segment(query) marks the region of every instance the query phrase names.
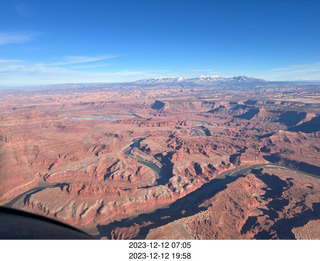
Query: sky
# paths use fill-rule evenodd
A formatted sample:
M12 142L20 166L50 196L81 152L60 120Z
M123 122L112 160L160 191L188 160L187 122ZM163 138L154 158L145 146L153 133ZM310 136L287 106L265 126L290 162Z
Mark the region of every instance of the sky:
M0 0L0 86L18 86L60 84L67 83L124 82L155 77L197 77L201 75L219 75L225 77L240 75L278 81L320 81L320 0L168 0L17 0Z

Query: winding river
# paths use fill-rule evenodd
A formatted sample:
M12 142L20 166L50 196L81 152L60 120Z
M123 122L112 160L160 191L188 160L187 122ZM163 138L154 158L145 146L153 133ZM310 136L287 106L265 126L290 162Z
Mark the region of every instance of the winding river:
M153 170L156 174L157 177L156 182L156 186L160 185L164 185L168 183L169 180L172 176L172 169L170 172L170 167L164 164L163 164L162 168L160 168L152 162L143 160L140 158L135 156L131 153L133 149L140 146L141 141L145 140L147 138L137 138L132 140L133 142L129 147L128 149L124 151L124 154L130 157L131 158L135 159L140 163L148 167Z
M104 236L111 237L113 229L117 227L128 227L137 225L142 226L138 234L135 238L138 239L144 239L150 230L150 229L167 224L173 221L181 218L191 216L206 209L198 206L202 203L227 187L227 185L233 182L240 177L248 174L250 170L273 166L291 169L286 167L274 164L267 163L265 164L256 164L244 166L240 166L234 169L225 171L209 182L202 185L201 187L181 198L163 208L156 209L154 212L142 214L137 216L123 219L119 221L115 221L105 225L97 225L98 233L97 238ZM3 206L9 207L18 208L23 206L27 199L33 194L47 188L62 187L68 183L52 183L50 184L42 184L19 195ZM165 174L165 169L161 169L154 164L153 163L139 160L143 164L147 165L155 171L159 172L159 177L157 180L157 185L164 184L171 178ZM140 143L144 138L135 139L128 149L124 153L129 156L133 156L131 152L133 148L140 146ZM314 175L294 169L292 170L315 177ZM145 226L142 224L150 224Z
M254 164L254 165L238 167L238 168L226 171L221 174L209 182L204 184L199 188L165 207L157 209L153 212L139 215L134 217L126 218L119 221L115 221L106 225L99 225L97 226L100 236L106 236L110 239L114 228L128 227L138 225L142 227L135 239L144 239L150 230L151 229L167 224L175 220L193 215L206 209L198 206L207 199L211 198L219 192L225 189L227 185L242 176L245 176L247 171L251 169L260 168L271 164ZM151 224L145 226L142 224Z
M23 206L26 202L27 199L33 194L43 190L47 188L51 188L58 187L62 188L65 185L69 185L66 183L51 183L47 184L45 183L43 184L28 190L19 195L7 203L2 206L6 207L15 208L19 208Z
M132 158L136 158L139 163L143 164L148 167L155 171L157 176L156 185L163 185L167 184L172 175L172 170L171 172L165 164L162 168L160 168L152 162L146 161L134 156L131 152L135 147L140 147L140 142L146 138L138 138L131 141L134 141L126 151L124 151L124 154ZM21 208L25 203L28 198L33 194L43 190L47 188L61 187L68 184L69 183L49 183L39 182L38 186L28 190L24 192L17 196L7 203L2 206L14 208Z
M142 227L135 239L144 239L150 230L150 229L167 224L175 220L193 215L205 209L199 205L219 192L225 189L227 185L233 182L240 177L248 174L250 170L273 166L285 168L300 172L302 174L306 174L315 177L313 174L305 172L279 165L270 163L265 163L263 164L255 164L244 166L240 166L234 169L225 171L207 183L203 184L201 187L181 198L163 208L157 209L153 212L149 213L141 214L137 216L123 219L119 221L115 221L106 225L98 225L99 237L106 236L110 239L113 229L117 227L129 227L137 224ZM140 142L147 138L137 138L132 140L132 144L123 153L131 158L135 158L140 163L150 168L155 171L158 177L154 186L163 185L167 184L172 176L172 165L170 165L170 159L168 158L162 162L162 168L160 168L152 162L145 161L132 154L132 150L137 147L140 147ZM27 191L19 195L3 206L9 207L18 208L23 206L28 198L34 193L36 193L46 188L61 187L68 183L52 183L48 184L41 182L38 186Z
M196 121L195 119L195 122L199 122L202 124L200 125L191 127L191 131L192 129L193 131L194 132L196 136L204 136L196 129L201 128L203 127L203 125L211 126L212 124L208 122L204 121Z
M222 173L214 179L209 182L204 184L199 188L174 202L162 208L156 209L154 212L142 214L132 217L112 222L106 225L99 225L97 226L100 236L106 236L111 239L113 231L116 228L136 226L141 226L140 230L134 239L145 239L150 230L160 226L165 225L178 219L194 215L202 211L206 210L206 208L200 206L204 201L211 198L221 191L228 187L226 186L240 177L246 176L250 170L254 169L256 170L265 167L270 167L272 166L286 168L286 167L268 163L264 164L255 164L247 166L241 166L231 170L228 170ZM295 170L295 171L310 175L311 174Z

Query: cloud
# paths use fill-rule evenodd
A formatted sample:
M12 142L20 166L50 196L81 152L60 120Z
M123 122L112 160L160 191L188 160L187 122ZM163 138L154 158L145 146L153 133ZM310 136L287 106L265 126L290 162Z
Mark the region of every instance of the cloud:
M111 59L119 57L116 55L105 55L103 56L93 56L95 57L89 56L67 56L65 57L66 63L71 64L76 64L85 63L94 62L98 61Z
M22 43L27 42L32 40L34 36L34 34L30 33L16 33L10 32L8 33L0 32L0 45L5 45L18 43Z
M107 83L114 82L129 82L142 79L165 76L168 77L178 76L189 77L197 77L202 74L207 75L217 74L216 70L145 70L141 71L137 70L132 70L112 71L112 64L105 62L117 57L119 55L101 55L99 56L68 56L52 59L48 62L32 62L24 60L12 59L0 59L0 86L5 88L13 86L17 87L35 85L65 84L68 83L94 83L103 82ZM268 80L283 81L298 81L303 80L316 81L320 81L320 62L315 63L295 65L284 67L271 69L258 75L248 75L251 76ZM97 70L94 68L100 68Z
M299 81L303 80L310 81L319 81L320 79L320 62L314 62L316 63L303 64L287 66L288 67L275 68L270 70L264 75L269 78L267 79L274 80L278 80Z
M104 55L100 56L67 56L60 58L55 58L52 60L59 60L59 61L48 63L46 64L53 66L62 66L69 65L84 64L97 62L99 61L103 61L119 57L119 55ZM91 65L92 68L95 65Z
M103 63L101 64L90 64L86 65L88 64L82 65L73 65L73 68L76 69L84 69L99 68L107 67L113 65L110 63Z
M6 60L0 59L0 74L1 76L1 72L16 72L25 67L24 61L18 60Z
M92 67L92 68L100 66L99 64L87 64L108 59L116 56L110 55L105 55L97 57L89 56L78 56L66 57L55 63L33 63L22 60L10 60L0 59L0 87L20 86L41 85L72 83L85 83L108 82L125 82L134 81L143 78L148 78L154 76L154 72L138 71L99 72L93 71L86 71L84 67ZM83 66L82 70L76 70Z

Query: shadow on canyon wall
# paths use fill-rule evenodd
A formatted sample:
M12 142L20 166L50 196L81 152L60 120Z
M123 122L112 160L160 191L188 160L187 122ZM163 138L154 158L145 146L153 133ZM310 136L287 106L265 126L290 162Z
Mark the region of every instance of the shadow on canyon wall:
M206 209L206 208L198 206L206 200L210 198L226 188L228 184L234 181L239 178L241 174L233 176L228 176L223 179L215 179L203 185L198 189L182 198L177 200L166 208L159 209L154 212L146 214L142 214L134 218L130 218L124 219L120 221L115 221L106 225L97 225L101 237L105 236L109 238L114 238L114 231L116 228L127 227L141 226L140 230L134 239L144 239L147 235L150 230L157 227L162 226L181 218L191 216L196 214ZM167 217L164 220L163 217Z

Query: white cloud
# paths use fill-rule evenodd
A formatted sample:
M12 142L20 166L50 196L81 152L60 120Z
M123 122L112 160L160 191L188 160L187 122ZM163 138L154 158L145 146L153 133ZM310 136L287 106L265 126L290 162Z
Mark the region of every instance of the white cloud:
M0 32L0 45L5 45L18 43L22 43L27 42L32 40L34 36L34 34L30 33L12 33L14 32L6 33Z
M55 65L53 66L59 65L57 66L64 65L82 64L87 63L92 63L94 62L107 60L119 57L119 55L104 55L100 56L66 56L61 59L60 57L60 61L49 63L51 65Z
M207 75L220 74L213 70L187 70L183 71L161 70L149 70L139 71L137 70L112 72L112 65L105 61L119 56L113 55L102 55L100 56L67 56L59 59L55 58L48 62L38 62L38 63L22 60L8 60L0 58L0 87L40 85L74 83L121 82L128 82L142 79L165 76L166 77L172 76L197 77L202 74ZM266 72L262 72L258 75L248 75L250 76L268 80L285 81L290 81L309 80L320 81L320 62L310 64L294 65L286 67L272 69ZM108 71L102 71L102 67L107 67ZM93 69L99 67L99 72Z
M82 66L97 67L101 65L89 64L86 63L104 60L115 56L108 56L92 57L80 56L78 57L69 57L60 62L52 63L31 63L27 61L19 60L8 60L0 59L0 87L37 85L58 84L71 83L84 83L107 82L125 82L137 80L143 78L148 78L154 76L154 72L136 71L101 72L96 72L81 70L76 70Z
M103 63L101 64L90 64L86 65L88 64L82 65L73 65L73 68L76 69L85 69L96 68L107 67L113 65L110 63Z
M271 80L298 81L302 80L311 81L319 81L320 79L320 62L314 62L316 63L303 64L287 66L288 67L275 68L264 74L266 78L270 79Z
M68 62L70 64L74 64L85 63L98 61L110 59L118 57L119 56L113 55L106 55L102 56L97 56L93 57L87 56L66 56L65 58L67 63Z

